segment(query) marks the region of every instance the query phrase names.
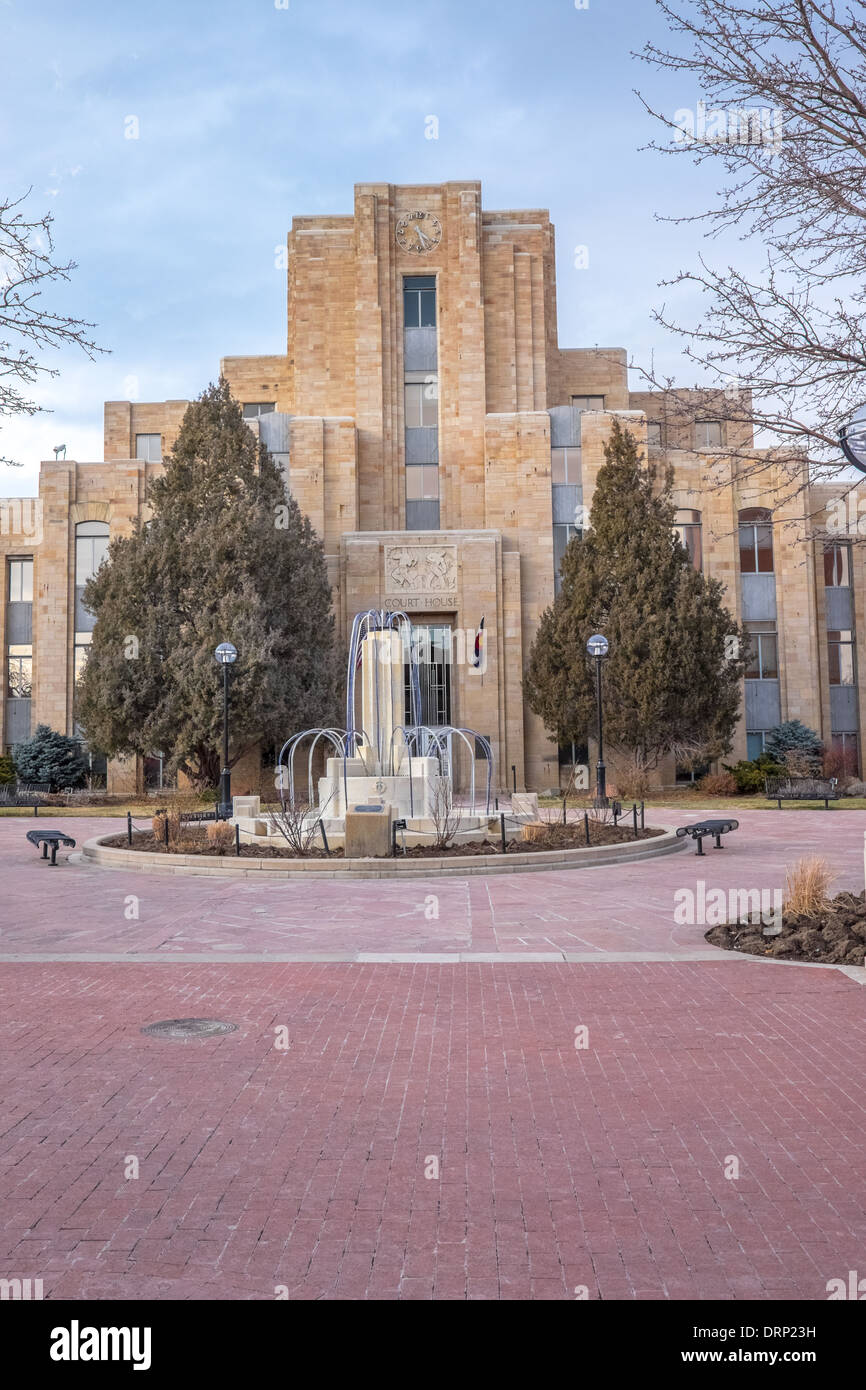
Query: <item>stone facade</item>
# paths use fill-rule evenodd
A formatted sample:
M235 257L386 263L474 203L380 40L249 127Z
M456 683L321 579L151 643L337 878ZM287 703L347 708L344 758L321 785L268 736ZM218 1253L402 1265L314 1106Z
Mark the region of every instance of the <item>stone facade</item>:
M744 595L775 610L779 671L746 696L754 720L771 707L831 735L855 737L862 717L860 688L852 683L844 697L832 696L823 546L803 547L802 536L809 509L833 507L834 497L813 488L774 516L774 569L756 585L739 573L738 518L742 509L774 505L772 469L762 493L738 474L724 434L708 448L668 417L663 394L629 392L625 349L561 349L557 334L554 232L547 211L486 211L477 181L433 185L358 184L352 215L294 218L287 245L288 334L286 355L222 358L221 369L251 424L284 464L289 488L323 539L340 627L346 635L356 612L397 606L434 631L451 630L452 658L446 680L430 696L440 715L491 738L499 786L539 789L559 783L559 752L522 700L521 671L541 614L554 598L556 558L576 520L589 508L613 414L622 416L650 454L673 465L677 505L699 515L704 571L724 582L731 607L742 618ZM101 521L110 535L124 534L145 511L147 486L176 437L187 401L106 403L104 463L44 462L30 535L19 503L0 504L0 552L5 557L0 632L4 654L18 650L24 617L12 597L10 561L34 557L32 612L33 687L29 719L72 732L75 647L83 642L75 603L77 526ZM863 640L866 572L857 546L850 552L851 630ZM2 745L14 744L25 713L4 685ZM112 763L109 782L118 789L141 780L142 768ZM747 733L760 734L745 718L733 754L746 757ZM473 665L474 637L484 619L483 662ZM843 609L834 597L830 616L837 624Z

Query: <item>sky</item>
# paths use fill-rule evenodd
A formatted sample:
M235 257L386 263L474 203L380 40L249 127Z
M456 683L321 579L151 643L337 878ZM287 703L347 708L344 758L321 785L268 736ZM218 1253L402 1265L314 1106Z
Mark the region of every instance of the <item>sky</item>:
M103 401L194 398L217 375L221 356L286 351L285 273L276 256L295 215L351 212L356 181L415 182L481 179L484 208L549 208L556 230L560 346L618 346L693 385L694 369L683 364L678 341L652 321L653 307L674 305L681 319L697 315L693 290L657 287L708 249L696 226L674 227L658 217L699 212L711 203L719 171L641 148L665 133L645 111L633 89L669 115L700 100L689 75L662 74L631 57L647 40L666 41L666 23L653 0L220 0L74 0L0 0L0 194L20 197L33 214L53 213L56 257L78 263L68 283L46 291L46 306L96 323L93 336L109 352L92 362L73 348L42 356L60 375L42 379L32 390L46 414L0 420L0 453L21 466L0 468L0 496L35 494L39 461L66 443L68 459L102 460ZM759 247L739 248L738 261L759 256Z

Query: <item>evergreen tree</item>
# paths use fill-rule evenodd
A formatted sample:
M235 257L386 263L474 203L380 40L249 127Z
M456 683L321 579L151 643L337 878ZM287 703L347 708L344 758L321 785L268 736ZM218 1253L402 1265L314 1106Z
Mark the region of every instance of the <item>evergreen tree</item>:
M787 754L791 753L800 754L817 769L820 763L824 747L819 735L799 720L795 719L781 723L766 734L764 752L779 763L783 763Z
M23 783L38 782L48 782L52 792L62 790L68 787L76 788L85 785L87 765L79 743L73 738L53 730L45 724L39 724L30 738L16 747L15 762L18 780Z
M664 755L699 750L707 761L728 751L739 710L746 638L723 603L723 585L697 572L673 528L675 511L670 494L670 475L659 481L653 468L643 465L633 436L615 420L593 497L589 529L571 539L563 559L561 592L543 615L530 653L524 684L528 703L560 744L583 742L596 723L595 667L586 654L586 642L595 631L607 636L611 651L604 664L604 714L606 739L641 766L653 768Z
M322 544L292 497L287 498L280 470L245 422L225 380L190 405L163 472L148 492L154 519L110 545L108 561L89 582L83 599L97 617L92 643L78 694L78 716L90 743L107 754L164 752L169 770L181 770L198 785L216 785L221 765L222 676L212 654L221 641L232 641L240 653L230 675L232 764L254 745L279 746L291 732L335 721L341 668Z

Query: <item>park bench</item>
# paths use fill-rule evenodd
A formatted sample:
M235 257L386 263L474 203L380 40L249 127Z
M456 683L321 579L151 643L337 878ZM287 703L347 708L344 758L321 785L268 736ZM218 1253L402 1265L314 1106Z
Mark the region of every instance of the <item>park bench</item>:
M59 831L33 831L27 832L26 839L38 848L42 847L41 859L47 859L49 847L51 852L50 866L56 866L56 860L57 850L61 845L75 847L76 843L74 839Z
M769 777L765 779L765 794L768 799L777 801L778 810L783 800L824 800L825 809L829 809L829 802L838 800L838 783L836 778L784 776L786 777Z
M703 856L702 840L706 835L715 838L715 849L722 849L721 836L738 828L738 821L733 819L714 819L679 827L676 832L678 838L689 836L697 841L696 855Z
M4 806L17 808L32 807L34 811L34 815L38 816L38 806L43 803L42 799L50 792L50 782L35 782L27 783L17 782L14 789L9 785L0 786L0 807Z

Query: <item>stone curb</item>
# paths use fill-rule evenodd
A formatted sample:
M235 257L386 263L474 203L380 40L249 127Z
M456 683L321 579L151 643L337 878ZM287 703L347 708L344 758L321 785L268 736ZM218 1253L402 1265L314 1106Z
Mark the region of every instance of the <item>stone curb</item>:
M263 873L281 879L303 879L313 875L320 878L341 879L395 879L533 872L594 867L653 858L685 849L692 842L686 837L677 837L675 828L663 827L664 833L652 839L589 848L527 853L504 856L466 856L458 860L447 858L420 860L398 858L379 861L313 859L293 862L292 868L285 868L285 861L273 859L238 860L233 856L218 857L203 864L201 855L168 855L106 847L103 842L108 836L97 837L85 842L82 848L82 860L100 867L160 873L180 873L213 877L246 877Z

